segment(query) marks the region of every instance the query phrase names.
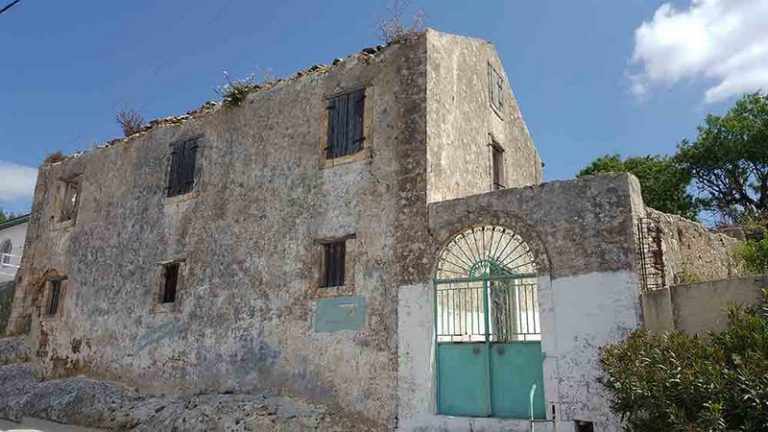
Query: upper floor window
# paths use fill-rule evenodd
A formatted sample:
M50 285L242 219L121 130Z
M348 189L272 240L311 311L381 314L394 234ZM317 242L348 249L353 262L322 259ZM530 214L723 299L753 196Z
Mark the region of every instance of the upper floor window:
M352 154L362 150L364 138L364 120L365 88L356 91L336 96L329 99L328 112L328 133L326 153L326 158L330 159Z
M170 197L185 194L193 190L195 178L197 151L199 146L197 138L178 142L171 145L170 171L168 177L167 196Z
M345 240L340 240L323 244L324 249L323 274L322 287L333 287L345 285L346 242Z
M61 209L60 218L59 217L60 222L70 221L76 219L79 202L80 192L80 182L78 178L67 180L63 180L64 186Z
M495 142L491 144L492 158L492 182L493 180L492 190L498 190L506 188L506 183L504 165L504 149Z
M488 66L488 79L490 103L493 108L500 114L504 105L503 91L504 89L504 81L501 75L490 63Z

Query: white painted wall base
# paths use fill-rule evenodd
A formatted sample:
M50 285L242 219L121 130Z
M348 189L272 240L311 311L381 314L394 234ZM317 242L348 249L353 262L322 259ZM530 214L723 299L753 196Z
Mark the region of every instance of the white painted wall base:
M607 395L597 380L602 373L599 364L599 347L619 341L640 325L640 310L637 278L632 272L604 272L554 279L539 277L539 296L542 332L542 348L545 354L544 367L544 384L548 415L551 415L551 404L555 405L558 415L558 432L573 432L575 419L595 422L595 430L602 432L617 432L621 430L619 420L610 413ZM400 287L398 299L399 387L399 403L398 408L399 430L424 432L435 431L531 431L528 421L485 418L463 418L437 415L434 396L434 335L433 286L428 283ZM540 423L535 428L541 432L554 430L551 423Z

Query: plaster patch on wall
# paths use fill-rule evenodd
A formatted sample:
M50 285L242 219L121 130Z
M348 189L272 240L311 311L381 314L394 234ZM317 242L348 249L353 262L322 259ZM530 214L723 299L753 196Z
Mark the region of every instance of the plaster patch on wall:
M137 339L136 346L133 352L138 353L144 350L151 345L155 345L164 340L180 334L182 330L181 324L175 321L171 321L155 327L150 328L142 335Z
M349 297L342 297L323 299L318 300L316 304L314 324L314 328L316 333L335 332L343 330L358 330L364 325L366 316L366 307L365 298L358 296L351 296Z

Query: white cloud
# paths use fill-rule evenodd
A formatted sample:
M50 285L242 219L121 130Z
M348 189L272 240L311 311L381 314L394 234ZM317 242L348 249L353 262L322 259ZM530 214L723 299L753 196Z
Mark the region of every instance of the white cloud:
M668 2L658 8L650 21L644 22L635 31L635 44L632 63L640 69L630 74L631 91L638 96L644 96L653 85L670 85L684 79L706 79L716 82L705 92L705 101L716 102L732 96L759 90L768 90L768 0L692 0L687 10L678 10Z
M37 176L37 169L0 160L0 202L8 202L18 200L27 200L31 198L33 194Z

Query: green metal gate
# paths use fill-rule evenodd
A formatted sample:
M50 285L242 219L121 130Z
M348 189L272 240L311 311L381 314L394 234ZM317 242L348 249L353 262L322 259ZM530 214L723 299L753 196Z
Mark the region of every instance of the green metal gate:
M503 227L482 226L470 229L454 237L444 249L439 260L435 282L435 303L437 390L438 410L440 414L460 416L489 416L513 418L545 418L540 324L537 297L535 263L528 247L521 238Z

